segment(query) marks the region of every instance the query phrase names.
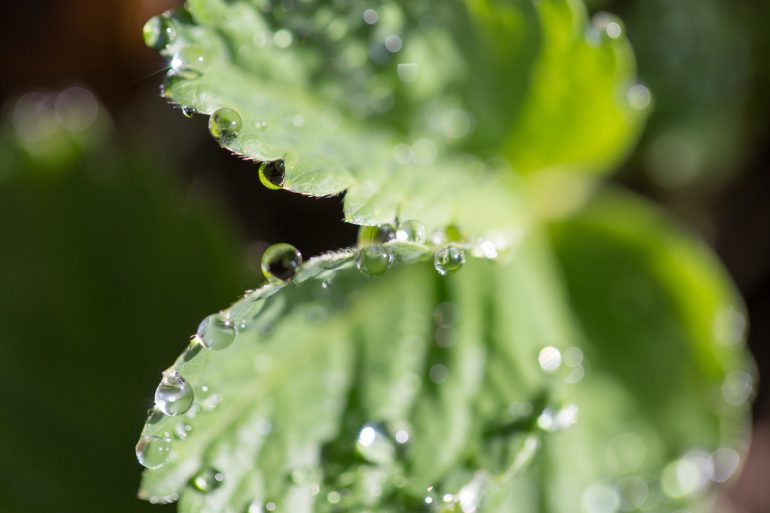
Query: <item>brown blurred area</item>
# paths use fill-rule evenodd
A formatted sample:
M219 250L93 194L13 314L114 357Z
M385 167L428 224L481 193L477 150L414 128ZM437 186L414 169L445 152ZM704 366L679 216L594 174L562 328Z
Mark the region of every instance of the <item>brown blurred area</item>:
M202 183L233 210L247 239L272 241L289 240L309 255L353 243L355 229L342 223L339 199L312 200L285 193L269 193L261 188L251 165L228 156L207 136L203 120L186 120L158 97L158 87L165 64L157 54L145 47L140 33L144 22L151 16L181 4L179 0L7 0L0 11L0 71L0 105L10 110L14 99L32 89L60 89L75 84L90 88L104 103L128 138L138 135L183 171L183 178L191 184ZM770 375L770 353L766 344L770 334L770 130L766 125L753 133L751 147L734 178L707 193L697 189L662 189L642 177L638 158L631 158L619 180L661 203L710 241L734 278L747 302L751 324L749 343L757 361L761 375ZM755 407L756 420L752 448L742 477L731 489L729 496L738 513L770 513L770 398L767 385L761 380ZM768 94L764 80L757 79L751 94L758 97ZM603 2L609 8L625 8L646 0ZM767 48L754 48L757 59L767 59ZM640 59L640 74L644 77L645 60ZM633 43L633 25L629 31Z

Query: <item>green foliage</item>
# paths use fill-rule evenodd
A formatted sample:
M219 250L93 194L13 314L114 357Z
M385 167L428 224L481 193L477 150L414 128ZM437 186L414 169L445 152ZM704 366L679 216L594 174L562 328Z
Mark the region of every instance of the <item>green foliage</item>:
M633 58L619 22L608 17L588 29L581 4L565 0L501 2L474 1L381 3L377 23L369 26L361 16L368 4L297 2L292 10L262 2L201 0L188 2L187 9L154 21L175 35L160 52L169 57L172 69L164 85L164 95L183 107L207 114L226 108L239 114L238 129L224 138L214 122L211 131L230 150L257 161L285 161L285 188L307 195L331 195L346 191L345 212L348 221L366 225L416 217L432 228L456 222L479 234L526 215L516 210L510 167L523 174L546 170L602 173L615 163L635 137L644 111L632 108L625 97L634 80ZM397 38L400 51L393 53L386 49L390 36Z
M36 94L25 98L18 110L29 108L25 122L39 126L49 122L48 130L28 131L0 124L0 239L4 241L0 257L0 302L2 414L3 465L0 471L0 511L56 511L101 512L105 508L122 513L158 510L131 500L138 482L130 451L136 437L135 427L146 415L146 397L155 385L155 368L174 354L167 341L185 337L190 327L189 315L203 316L212 301L224 302L243 287L242 247L228 220L199 197L180 194L173 174L159 170L148 154L116 144L103 108L91 129L72 132L60 125L51 109L56 95Z
M581 4L567 0L410 2L268 2L189 0L185 9L149 21L146 40L171 61L163 93L186 111L210 114L209 131L229 150L263 164L254 167L264 185L317 196L345 193L346 220L369 225L415 220L427 227L427 240L416 226L364 228L357 250L343 250L298 264L293 248L281 247L277 271L287 273L205 320L186 350L166 372L136 451L147 467L139 495L154 502L178 501L181 512L330 511L586 512L704 510L713 499L711 481L723 482L735 471L753 379L741 343L745 318L733 289L705 249L674 228L648 205L617 192L602 192L580 208L595 179L618 162L633 143L651 100L648 89L634 82L633 57L618 19L602 13L588 24ZM570 214L549 225L542 213Z

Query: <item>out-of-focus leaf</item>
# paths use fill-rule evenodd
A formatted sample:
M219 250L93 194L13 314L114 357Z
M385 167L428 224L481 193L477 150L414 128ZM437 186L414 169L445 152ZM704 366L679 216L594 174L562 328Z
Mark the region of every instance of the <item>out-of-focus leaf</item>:
M706 246L676 229L665 215L628 194L605 192L578 214L554 228L554 247L565 281L571 311L583 336L584 377L575 400L583 414L576 428L546 447L546 478L552 490L547 511L575 511L569 491L585 486L584 502L615 497L623 503L644 499L638 511L667 511L672 510L709 511L710 495L706 493L712 481L723 482L736 471L746 438L748 406L753 392L753 374L743 342L746 320L742 304L728 278Z
M172 357L170 342L186 335L191 315L203 315L213 301L224 301L245 285L241 245L227 220L202 197L182 194L170 173L158 169L147 155L114 143L98 117L94 125L68 134L52 111L57 95L36 95L43 101L30 111L54 124L44 133L20 132L4 124L0 128L0 239L0 339L0 409L3 464L0 470L0 510L36 513L55 511L102 512L105 508L122 513L158 510L134 500L138 480L131 450L136 440L134 426L145 416L145 402L154 381L154 367ZM67 111L72 120L80 111ZM41 145L27 144L35 138Z

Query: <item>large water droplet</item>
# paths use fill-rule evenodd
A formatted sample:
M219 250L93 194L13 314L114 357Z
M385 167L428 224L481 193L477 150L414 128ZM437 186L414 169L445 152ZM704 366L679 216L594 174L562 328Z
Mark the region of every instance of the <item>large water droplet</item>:
M381 464L386 464L391 462L395 455L395 448L388 437L379 426L370 423L363 426L359 433L356 443L356 449L363 458L372 463Z
M285 164L283 160L275 160L277 161L263 162L259 167L259 178L262 184L267 188L273 190L281 189L284 184L285 178Z
M381 245L370 245L360 249L356 258L356 266L362 274L368 277L380 276L389 270L393 262L394 258L390 249Z
M224 474L217 470L212 468L207 468L200 471L193 479L192 484L198 490L204 493L209 493L220 487L224 481Z
M202 345L208 349L217 350L225 349L231 345L236 333L234 324L230 318L220 313L210 315L201 322L198 328L196 336Z
M150 18L145 24L143 28L143 38L146 45L155 50L160 50L166 47L176 39L176 30L167 16L162 15Z
M424 226L418 222L413 220L408 220L399 223L395 236L396 240L413 242L418 243L424 243L426 239L426 231Z
M175 371L165 372L161 382L158 386L155 392L155 399L156 405L165 415L174 416L182 414L188 411L193 404L194 396L193 390L185 378Z
M450 245L438 251L434 257L434 267L440 275L445 276L450 273L456 272L462 268L465 263L465 254L463 249Z
M167 460L170 449L170 442L162 438L154 436L143 436L136 445L135 450L137 459L141 465L149 469L156 469L162 467Z
M358 245L362 247L370 245L382 244L396 239L396 229L394 225L390 224L382 224L375 226L361 226L358 233Z
M242 120L240 116L235 110L228 108L222 108L215 111L209 118L209 130L213 137L222 143L229 143L237 136L242 127Z
M281 281L286 281L292 279L303 262L301 254L294 246L284 243L279 243L271 246L267 249L263 255L261 265L262 271L266 278Z

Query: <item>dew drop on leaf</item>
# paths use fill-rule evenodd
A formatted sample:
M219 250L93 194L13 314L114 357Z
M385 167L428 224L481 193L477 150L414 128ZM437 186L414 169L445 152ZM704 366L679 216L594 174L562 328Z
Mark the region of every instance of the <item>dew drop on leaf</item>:
M189 383L180 374L175 371L164 373L163 379L155 390L155 400L157 408L166 415L173 416L179 415L188 411L193 404L194 396L193 390Z
M434 267L440 275L445 276L450 273L456 272L462 268L465 263L465 257L464 250L455 246L450 245L438 251L434 257Z
M280 243L270 246L264 253L262 259L261 266L264 276L268 279L283 281L287 281L293 278L302 263L302 258L301 254L294 246L284 243Z
M201 492L205 493L209 493L219 488L224 483L224 474L217 470L212 468L205 468L198 473L193 479L192 483L195 488Z
M162 438L154 436L143 436L136 445L135 450L137 459L141 465L149 469L156 469L162 467L166 462L170 449L170 442Z
M361 226L358 233L358 245L362 247L367 245L382 244L396 239L396 227L393 225L388 223L375 226Z
M210 116L208 125L211 135L221 143L227 143L233 140L238 134L242 127L242 121L241 117L235 110L228 108L222 108L217 110Z
M382 275L388 271L393 263L394 257L390 249L381 245L370 245L360 249L356 258L356 266L361 273L368 277L373 277Z
M166 47L176 39L176 31L167 16L160 15L150 18L143 27L143 38L146 45L150 48L156 50L160 50Z
M236 334L234 324L231 319L220 313L210 315L201 322L198 328L196 337L199 339L201 344L208 349L217 350L225 349L231 345Z
M277 161L263 162L259 167L259 178L261 183L267 188L273 190L280 190L284 184L285 178L285 164L283 160L275 160Z
M426 231L424 226L418 222L413 220L409 220L399 223L395 236L396 240L413 242L417 243L421 243L425 242L426 236Z
M182 112L184 116L188 118L193 118L197 113L197 111L194 107L190 106L183 106L182 108Z

